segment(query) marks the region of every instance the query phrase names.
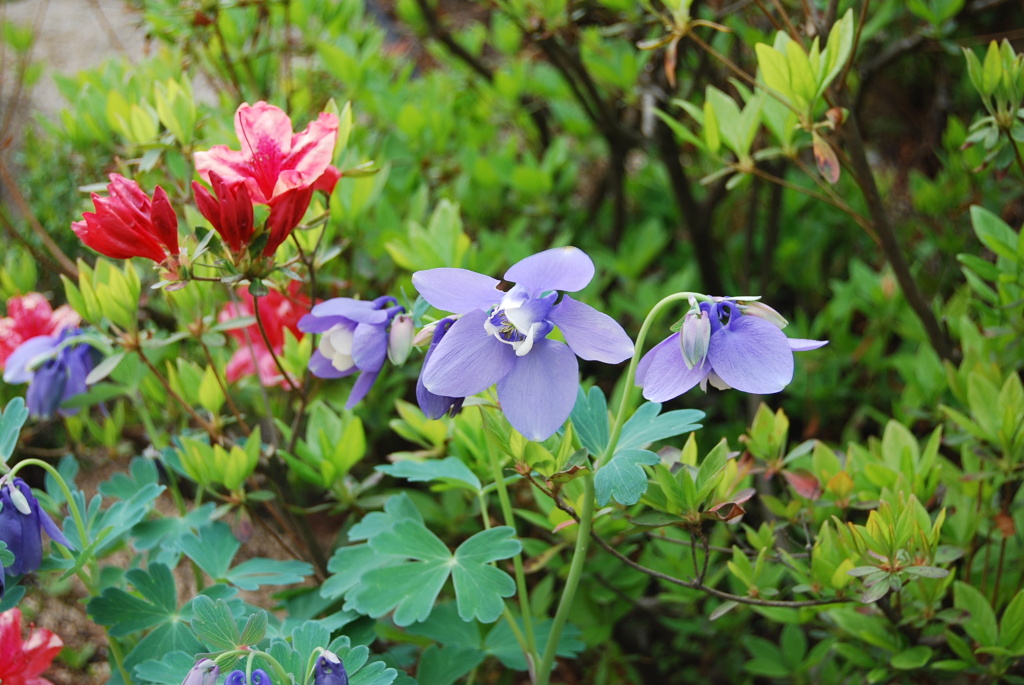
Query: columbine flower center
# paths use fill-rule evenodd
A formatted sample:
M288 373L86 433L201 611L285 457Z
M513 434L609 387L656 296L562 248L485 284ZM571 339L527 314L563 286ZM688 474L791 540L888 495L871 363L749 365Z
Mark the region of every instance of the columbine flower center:
M553 330L553 325L545 318L557 294L553 293L544 295L539 298L532 298L514 288L503 297L502 301L494 305L488 312L487 318L484 322L485 331L501 342L512 346L517 356L524 356L531 351L536 341L544 338Z

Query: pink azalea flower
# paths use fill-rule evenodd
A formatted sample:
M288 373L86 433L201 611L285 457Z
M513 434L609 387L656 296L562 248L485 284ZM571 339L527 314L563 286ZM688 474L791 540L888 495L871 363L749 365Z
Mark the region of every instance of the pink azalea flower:
M80 322L80 316L66 304L53 310L45 297L38 293L29 293L23 296L11 297L7 302L7 317L0 319L0 370L5 367L7 359L14 350L27 340L40 336L54 335L67 328L77 326Z
M46 629L31 629L28 639L22 640L22 616L19 609L14 608L0 614L0 683L7 685L53 685L50 681L39 675L50 666L52 661L61 650L63 643L60 637Z
M271 352L279 356L283 352L285 340L285 330L290 331L299 340L305 335L298 327L298 322L310 309L310 300L299 292L300 282L292 282L287 293L272 290L265 296L259 298L260 313L271 347L267 346L257 324L229 331L229 335L238 341L239 346L228 363L225 373L229 382L235 382L242 378L258 374L262 384L268 387L282 385L285 380L273 359ZM218 317L221 322L254 315L253 298L245 289L239 291L240 302L227 304Z
M336 115L323 112L300 133L294 133L292 123L286 112L261 100L254 105L242 104L235 114L235 128L242 150L234 151L223 145L213 146L209 151L195 153L196 169L204 180L211 184L211 172L215 173L228 185L243 181L253 202L270 205L274 199L290 190L311 188L330 192L339 175L338 170L330 165L338 131L338 119Z

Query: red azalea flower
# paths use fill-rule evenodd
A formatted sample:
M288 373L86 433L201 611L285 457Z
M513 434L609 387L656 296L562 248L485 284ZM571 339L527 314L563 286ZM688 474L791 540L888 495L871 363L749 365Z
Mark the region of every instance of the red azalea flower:
M229 383L257 373L261 381L266 387L282 385L285 380L273 359L270 349L278 356L283 352L285 340L285 330L289 330L299 340L305 334L298 329L298 322L310 309L310 300L298 292L301 284L294 280L289 286L287 294L272 290L265 296L259 298L259 312L272 347L268 348L256 322L247 327L227 332L241 344L227 364L226 375ZM218 317L221 322L254 315L253 303L254 299L245 289L239 291L240 302L227 304Z
M271 204L274 199L291 189L313 187L326 190L335 184L340 173L331 164L338 128L338 120L335 114L322 113L300 133L294 133L291 120L283 110L260 100L254 105L242 104L236 112L235 127L242 149L236 152L223 145L214 146L208 151L195 153L196 169L204 180L211 183L211 174L215 173L228 183L245 182L252 201L262 204Z
M208 174L217 198L196 181L192 184L197 206L205 218L211 223L234 258L236 264L251 242L255 234L253 210L247 185L240 181L228 183L214 170ZM262 254L271 257L301 221L312 198L313 186L288 189L270 200L270 212L266 225L269 235Z
M211 223L225 245L233 255L238 255L246 249L251 241L254 233L253 206L245 183L239 182L232 184L227 183L215 172L210 172L209 177L210 183L216 195L216 199L199 182L193 181L192 186L197 207L205 218Z
M80 322L80 316L66 304L54 311L45 297L38 293L29 293L23 296L13 296L7 302L7 317L0 319L0 369L3 369L10 354L25 341L38 336L54 335L66 328L77 326Z
M167 263L168 270L175 271L179 254L177 218L165 191L158 185L151 200L136 182L117 174L110 174L109 197L92 194L96 212L84 212L82 221L72 222L72 228L85 244L100 253L116 259L127 259L135 256L148 258L159 264Z
M19 609L14 608L0 614L0 682L4 685L52 685L51 681L39 676L47 669L64 644L60 637L46 629L32 629L27 639L22 641L22 616Z

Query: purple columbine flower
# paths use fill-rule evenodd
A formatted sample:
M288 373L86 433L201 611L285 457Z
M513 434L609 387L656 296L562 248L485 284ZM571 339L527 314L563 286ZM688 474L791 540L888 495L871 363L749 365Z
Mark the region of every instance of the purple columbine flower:
M224 685L273 685L271 678L264 669L256 669L247 681L245 671L239 670L235 670L229 673L225 680Z
M633 343L619 324L610 317L564 294L559 299L559 292L575 292L585 287L595 274L592 259L576 247L564 247L544 251L521 260L504 274L505 280L516 284L506 292L498 289L499 280L460 268L441 268L413 273L413 285L432 306L461 315L435 348L421 375L427 391L443 397L459 398L474 395L496 383L499 402L509 422L529 440L543 440L553 434L568 417L575 402L579 382L577 358L619 364L633 354ZM565 343L547 337L557 325Z
M25 341L8 358L3 377L4 381L11 384L30 383L25 400L31 415L35 417L49 417L56 412L62 415L74 415L79 409L58 409L63 402L76 395L87 392L86 379L95 364L96 350L87 344L63 344L66 339L80 334L81 330L77 328L67 328L57 335L38 336Z
M220 673L219 667L212 659L202 659L196 663L186 676L181 685L215 685Z
M792 381L794 367L793 352L811 350L826 345L827 341L788 338L780 329L787 323L772 310L758 303L742 304L732 298L713 302L702 302L684 318L681 331L673 334L650 350L639 362L636 375L636 384L643 387L643 396L650 401L664 402L680 395L698 384L705 390L708 383L719 389L734 388L746 393L767 394L779 392ZM711 334L703 341L708 322Z
M5 569L6 574L16 576L37 570L42 563L42 531L46 531L49 537L67 548L71 548L71 544L48 514L42 510L27 483L18 477L0 483L0 538L15 557L14 563Z
M357 300L349 298L336 298L318 304L298 321L298 328L304 332L322 334L318 348L313 354L309 363L309 369L315 376L331 379L345 377L357 372L361 375L354 384L345 408L352 408L368 393L378 376L388 352L389 340L388 327L395 316L405 311L404 307L396 305L396 298L385 296L372 301Z
M465 398L459 397L441 396L427 390L423 380L423 372L422 368L416 387L417 404L428 419L439 419L446 414L453 417L460 412ZM427 367L434 352L441 340L456 321L454 317L447 317L437 322L434 326L432 338L424 359L423 369Z
M348 685L349 681L347 674L341 659L335 654L329 650L325 650L317 659L314 671L314 681L313 685Z

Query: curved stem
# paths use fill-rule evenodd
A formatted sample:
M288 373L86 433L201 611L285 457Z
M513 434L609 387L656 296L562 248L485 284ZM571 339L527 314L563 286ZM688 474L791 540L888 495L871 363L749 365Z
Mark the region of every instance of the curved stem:
M88 535L83 516L74 499L70 489L60 473L54 466L41 460L33 458L29 458L20 461L13 466L7 477L13 480L19 470L27 466L37 466L45 470L52 475L61 489L68 504L68 509L74 521L83 548L88 546Z
M289 390L294 392L299 389L294 383L292 379L286 370L277 354L274 350L264 325L262 317L260 313L259 298L254 297L253 309L257 325L267 349L284 379Z
M614 454L635 391L634 382L637 367L645 339L653 322L662 309L675 302L692 298L707 299L706 295L689 292L682 292L667 296L654 305L645 319L637 336L634 353L624 378L625 382L619 407L610 435L608 444L604 452L593 465L591 471L582 476L584 487L582 508L578 519L579 525L570 568L537 674L536 685L548 685L557 650L557 646L572 606L586 560L592 531L592 522L596 500L593 473Z

